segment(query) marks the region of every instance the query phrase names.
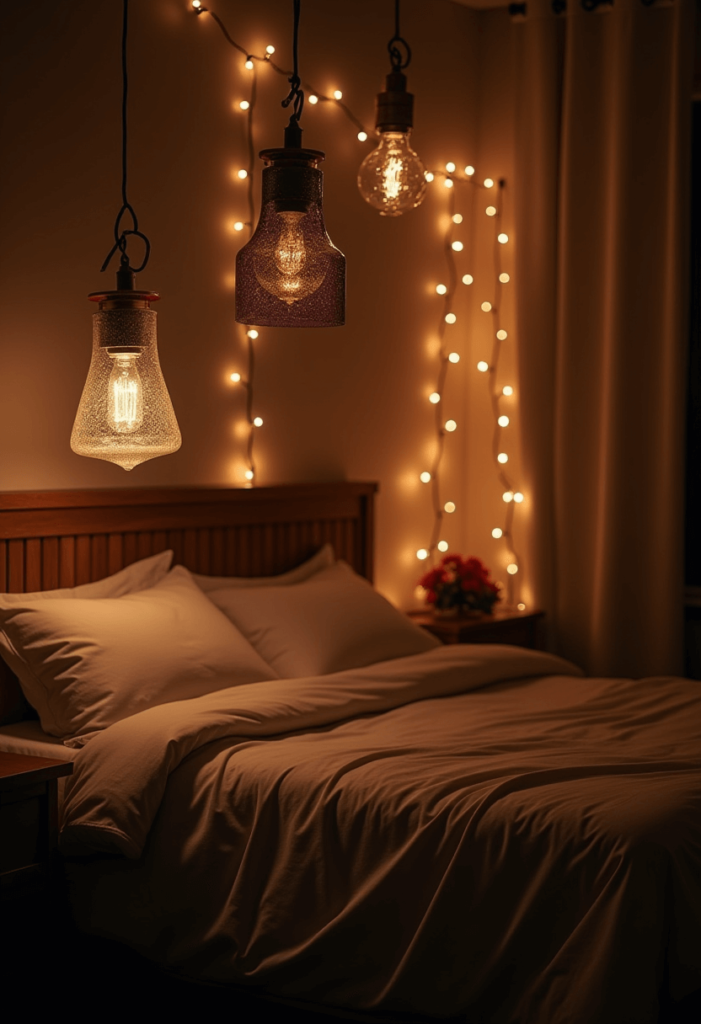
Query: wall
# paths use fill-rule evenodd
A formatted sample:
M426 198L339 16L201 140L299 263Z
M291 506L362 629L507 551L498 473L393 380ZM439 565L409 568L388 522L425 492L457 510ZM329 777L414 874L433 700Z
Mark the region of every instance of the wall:
M119 467L74 456L69 447L70 431L90 359L90 292L113 285L113 271L100 275L120 200L120 2L36 0L33 4L3 4L4 111L1 141L5 155L2 189L0 432L0 490L197 484L243 485L243 393L228 381L231 371L246 369L242 330L234 322L232 278L237 247L246 239L230 231L231 221L246 218L245 189L233 175L244 159L245 121L233 104L245 96L250 75L209 16L195 17L186 0L132 0L129 47L130 105L129 197L153 246L152 259L137 285L158 290L160 359L184 438L179 453L138 466L128 477ZM435 339L442 306L433 289L445 273L442 246L447 192L437 179L422 207L399 219L382 219L359 198L354 178L367 148L337 108L306 105L303 120L305 145L325 150L325 210L329 234L348 260L347 327L312 331L261 330L256 346L255 411L266 421L255 442L260 484L341 477L378 480L377 584L384 593L403 606L411 604L419 567L414 552L431 536L430 490L417 480L436 443L428 398L436 375ZM428 167L473 163L481 176L509 177L508 17L504 11L477 12L445 0L404 0L402 30L414 49L408 84L416 96L414 144ZM473 370L489 339L476 288L460 294L452 337L463 361L452 371L443 407L460 425L446 445L443 494L459 505L444 529L451 548L481 555L503 577L504 552L488 533L503 512L491 454L491 417L483 378ZM340 87L351 109L372 129L375 97L387 70L386 41L392 33L392 3L363 0L345 5L305 0L302 12L300 61L303 77L325 92ZM284 67L290 62L291 4L266 0L245 4L216 0L213 7L244 47L259 54L270 41ZM493 281L490 223L480 210L483 195L464 187L458 207L467 215L462 229L467 243L472 206L477 226L470 268L467 245L458 267L482 282ZM286 116L279 106L287 84L266 65L260 69L256 149L281 144Z

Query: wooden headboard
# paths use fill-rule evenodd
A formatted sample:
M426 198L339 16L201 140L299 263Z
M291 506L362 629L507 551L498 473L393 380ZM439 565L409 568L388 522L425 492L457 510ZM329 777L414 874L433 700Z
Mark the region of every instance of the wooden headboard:
M298 565L326 542L333 544L337 557L348 561L356 571L372 581L373 565L373 500L378 484L342 481L234 489L194 487L0 493L0 592L25 592L74 586L100 579L137 560L172 547L175 561L200 574L245 576L278 574Z

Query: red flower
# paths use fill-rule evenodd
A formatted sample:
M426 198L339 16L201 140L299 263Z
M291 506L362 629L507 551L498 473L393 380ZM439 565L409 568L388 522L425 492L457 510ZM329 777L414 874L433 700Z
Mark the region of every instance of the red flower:
M448 554L443 557L438 565L424 574L419 581L419 585L424 588L426 603L443 609L455 607L481 610L490 613L495 602L499 600L499 588L489 577L489 570L479 558L475 557L464 559L458 554Z

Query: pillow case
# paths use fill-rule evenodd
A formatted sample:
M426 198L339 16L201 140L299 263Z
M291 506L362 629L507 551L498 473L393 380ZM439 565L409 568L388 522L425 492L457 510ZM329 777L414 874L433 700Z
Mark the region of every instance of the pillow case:
M306 581L293 585L242 590L232 588L209 591L207 596L237 627L278 675L285 678L326 674L423 652L440 645L440 641L415 625L343 562L339 562L317 572Z
M0 609L0 628L4 632L8 661L20 680L25 696L38 712L44 732L64 738L69 746L81 746L92 733L146 708L227 687L276 677L274 673L227 618L201 593L185 568L177 567L154 587L116 598L27 601Z
M116 597L154 586L166 575L172 562L173 552L168 550L131 564L118 572L102 580L74 587L31 593L14 593L0 594L0 609L34 600L55 599ZM0 725L20 721L28 712L17 677L3 659L7 648L4 635L0 632Z
M335 555L332 546L327 543L307 561L287 572L276 576L258 577L223 577L209 576L192 573L192 577L200 588L206 593L227 587L245 588L275 586L285 586L301 582L307 579L318 571L335 563Z

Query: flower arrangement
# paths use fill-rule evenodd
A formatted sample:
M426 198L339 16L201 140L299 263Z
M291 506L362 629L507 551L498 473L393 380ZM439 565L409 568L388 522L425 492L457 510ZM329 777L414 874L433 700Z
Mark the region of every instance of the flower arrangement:
M489 571L477 557L464 558L456 554L447 554L437 566L424 574L419 581L419 586L424 587L426 603L432 605L439 612L451 614L459 614L473 611L491 613L494 605L499 599L499 588L489 577Z

